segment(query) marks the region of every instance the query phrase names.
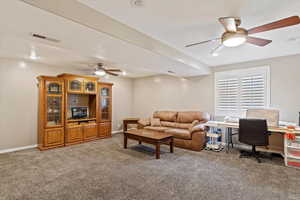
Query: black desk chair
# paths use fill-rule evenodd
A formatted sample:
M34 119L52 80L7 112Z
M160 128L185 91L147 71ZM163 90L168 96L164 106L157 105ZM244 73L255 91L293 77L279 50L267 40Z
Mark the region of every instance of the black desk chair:
M256 158L256 159L259 163L261 162L260 158L264 158L256 151L256 146L268 146L269 144L269 135L268 131L267 122L266 120L258 119L240 119L239 122L239 141L242 143L247 144L252 146L252 152L241 152L240 157L241 158L246 157L250 157L252 156Z

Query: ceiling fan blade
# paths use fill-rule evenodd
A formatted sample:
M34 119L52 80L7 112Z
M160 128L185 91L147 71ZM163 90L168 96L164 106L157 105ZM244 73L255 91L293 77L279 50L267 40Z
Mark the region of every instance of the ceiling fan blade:
M123 72L119 69L106 69L106 71L117 72Z
M257 46L261 46L262 47L267 45L273 41L271 40L269 40L260 38L252 37L248 36L247 38L247 42Z
M285 27L296 25L300 23L300 19L299 16L294 16L290 17L277 21L267 24L253 28L248 30L248 34L253 34L257 33L264 32L268 31Z
M114 76L118 76L118 74L110 72L106 70L105 71L106 73Z
M218 56L218 52L222 50L224 46L225 45L221 44L219 45L210 52L210 54L214 56Z
M219 18L219 22L223 25L226 31L231 32L235 32L237 31L237 27L235 18L233 17L221 17L223 18Z
M184 47L189 47L202 44L210 42L212 42L220 40L220 38L216 38L214 39L208 40L200 42L187 45Z

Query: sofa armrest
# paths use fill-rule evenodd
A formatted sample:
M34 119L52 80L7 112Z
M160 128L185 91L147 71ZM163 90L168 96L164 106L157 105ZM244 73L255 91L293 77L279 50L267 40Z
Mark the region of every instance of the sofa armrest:
M207 130L205 126L204 127L203 123L199 123L201 124L198 124L192 127L190 130L191 133L198 132L205 132Z

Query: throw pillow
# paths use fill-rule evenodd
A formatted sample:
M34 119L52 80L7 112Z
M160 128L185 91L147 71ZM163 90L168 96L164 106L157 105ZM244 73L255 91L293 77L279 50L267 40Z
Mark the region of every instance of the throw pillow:
M151 118L151 126L155 126L153 127L157 126L161 126L160 119L158 118Z
M139 120L138 123L144 126L149 126L151 123L149 118L143 118Z

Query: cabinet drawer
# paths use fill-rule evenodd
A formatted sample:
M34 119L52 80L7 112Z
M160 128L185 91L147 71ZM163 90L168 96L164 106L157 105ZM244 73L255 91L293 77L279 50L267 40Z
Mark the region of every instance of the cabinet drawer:
M74 143L83 141L83 130L81 125L77 125L79 126L71 126L66 128L66 142L69 143Z
M102 138L111 137L111 122L106 122L104 123L100 123L99 126L99 137Z
M63 145L64 143L64 128L55 128L51 129L45 129L44 138L44 146L47 147Z
M84 140L91 140L97 138L98 132L98 127L96 123L91 123L83 125L83 128Z

